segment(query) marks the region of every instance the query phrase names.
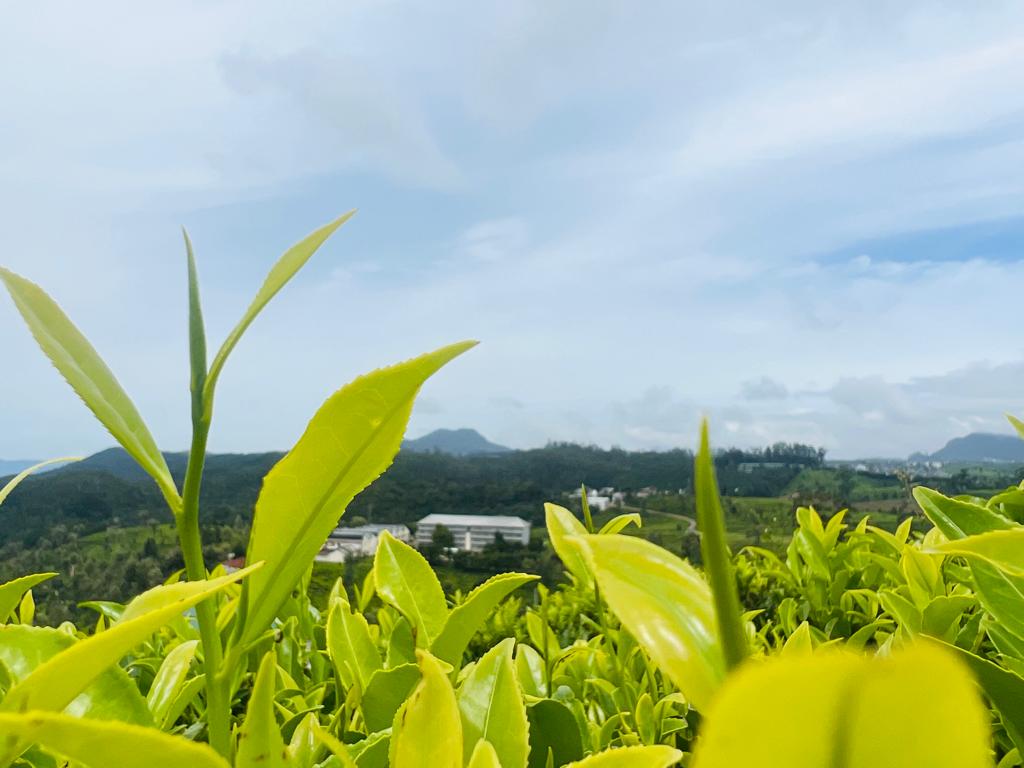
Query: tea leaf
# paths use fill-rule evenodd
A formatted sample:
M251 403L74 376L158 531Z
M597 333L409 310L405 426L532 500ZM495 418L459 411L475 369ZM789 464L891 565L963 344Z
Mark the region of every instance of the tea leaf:
M228 763L209 747L184 738L172 736L151 728L117 722L86 719L50 712L30 711L16 714L0 713L0 740L19 740L24 743L37 743L89 768L221 768L229 768Z
M416 550L393 537L389 532L384 531L380 537L373 567L377 592L381 599L401 612L413 626L417 647L428 647L441 632L448 617L448 611L444 593L436 576L425 559Z
M40 287L8 270L0 267L0 277L39 346L68 383L109 432L156 482L172 510L177 514L181 501L165 460L139 413L112 373L91 345L60 308Z
M710 588L697 571L686 562L650 542L635 537L589 535L572 537L566 540L578 547L595 575L602 595L615 615L694 706L704 711L725 676L725 664L718 636Z
M315 732L318 723L316 714L311 712L305 715L296 727L286 748L287 756L287 766L313 766L315 762L314 758L321 742L317 737Z
M493 746L485 740L482 739L477 742L466 768L503 768L498 756Z
M207 375L207 356L205 327L202 312L198 277L192 244L187 231L182 230L186 247L187 259L189 313L190 388L193 396L194 405L201 401Z
M419 667L415 664L409 663L386 669L380 669L373 674L364 690L360 705L367 728L371 731L380 731L390 727L399 708L408 697L420 679Z
M469 761L479 741L488 741L493 747L503 768L526 768L529 750L527 717L513 663L514 638L507 638L490 650L478 660L459 689L457 697L462 723L464 758Z
M370 634L367 622L362 614L353 612L347 602L341 599L335 599L330 609L326 630L327 646L328 652L345 686L349 688L355 683L364 691L374 673L382 668L381 660L375 644Z
M599 531L600 534L617 534L631 524L635 525L638 528L642 528L642 519L639 513L628 513L618 515L607 522Z
M207 401L212 401L212 395L220 374L227 359L247 329L262 310L307 262L318 249L332 234L355 214L354 209L315 231L286 251L274 265L248 308L238 323L229 334L218 351L210 367L206 382L204 396Z
M54 573L41 573L21 577L0 585L0 623L5 622L10 615L15 611L24 594L35 586L58 575Z
M985 693L1000 713L1007 730L1018 749L1024 749L1024 678L970 652L955 646L943 644L943 647L954 653L969 667Z
M287 755L284 742L274 714L274 699L276 691L277 665L274 650L265 654L260 664L244 720L240 729L235 768L288 768Z
M205 674L200 674L188 680L182 687L169 707L163 721L160 726L166 730L175 724L205 685Z
M424 765L433 768L462 768L463 754L462 726L457 701L447 675L437 660L428 652L419 650L417 656L422 678L410 697L396 715L392 731L390 754L390 765L394 768L419 768Z
M172 705L183 687L198 645L198 641L192 640L179 644L168 653L161 664L147 694L147 703L155 721L163 727L168 725L166 719Z
M378 733L372 733L365 739L353 745L350 751L354 761L356 768L389 768L389 754L391 735L391 727L386 730Z
M922 510L929 519L948 539L953 540L990 531L1015 528L1019 526L990 508L968 502L949 498L934 490L920 486L913 489L912 494Z
M563 765L583 757L583 739L578 722L567 706L559 701L548 699L544 699L526 708L531 732L529 738L530 745L529 768L546 768L548 753L552 755L555 765ZM529 646L519 646L520 651Z
M547 531L552 547L568 570L580 585L592 590L594 586L594 579L583 555L566 541L566 537L589 534L586 528L569 509L550 503L544 505Z
M438 658L457 667L461 666L462 657L469 642L501 601L524 584L537 580L540 577L518 573L504 573L492 577L478 586L469 594L464 602L453 609L448 616L443 628L431 647L431 652Z
M127 673L117 665L110 665L100 672L63 710L65 714L96 719L110 719L148 726L154 723L145 700ZM61 631L50 628L19 625L0 626L0 668L6 671L12 683L19 683L41 666L81 641Z
M976 559L993 565L1010 575L1018 577L1024 576L1024 527L1016 527L1011 529L1001 530L994 530L939 544L933 547L931 551L949 555L959 555L971 559Z
M270 624L279 609L314 558L350 501L390 465L400 446L416 395L426 379L455 357L474 346L475 342L463 342L360 377L330 397L316 414L294 448L272 468L265 479L256 506L248 553L249 561L265 561L265 567L247 582L243 590L244 626L241 642L243 646L258 637ZM380 547L386 548L384 535Z
M723 656L727 665L731 667L738 665L749 654L731 554L728 547L723 516L709 443L708 424L705 419L701 426L700 449L695 459L695 491L698 526L701 533L701 549L704 565L712 591Z
M988 741L988 713L967 670L955 657L930 644L921 644L886 658L869 658L843 651L825 652L811 656L783 657L746 665L729 679L709 711L693 757L694 768L732 768L743 765L757 765L766 768L818 768L825 765L842 765L848 768L904 768L912 765L933 768L990 768ZM927 738L908 738L911 733L927 733Z
M985 560L976 557L970 563L970 573L974 583L977 599L999 624L1019 637L1024 637L1024 577L1006 572Z
M32 590L28 589L24 594L18 606L17 614L19 623L29 625L33 625L35 614L35 602Z

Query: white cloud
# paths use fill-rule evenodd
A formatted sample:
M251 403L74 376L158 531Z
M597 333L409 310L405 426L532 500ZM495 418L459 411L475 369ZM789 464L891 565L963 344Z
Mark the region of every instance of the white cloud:
M758 379L749 380L742 383L740 393L742 398L748 400L782 400L788 397L789 393L785 385L767 376L763 376Z
M458 236L454 250L457 257L463 257L482 262L496 262L515 257L525 252L528 244L527 225L521 218L507 217L484 221L471 226Z
M430 383L414 429L470 424L500 443L520 446L567 438L637 447L690 444L704 408L728 440L749 445L783 439L823 444L837 454L910 453L968 429L995 427L1005 409L1024 411L1017 287L1024 283L1023 253L990 258L967 241L955 257L934 258L913 233L1022 215L1020 114L1024 111L1024 11L1017 3L810 3L623 6L588 2L416 6L408 3L307 3L292 7L233 1L142 10L118 3L11 8L0 31L0 78L7 118L0 125L0 199L10 223L0 234L1 261L44 282L103 351L169 448L185 444L180 221L188 223L198 246L212 340L232 325L274 254L350 201L364 209L252 329L226 372L213 445L221 451L284 447L327 393L358 372L457 338L478 337L485 343ZM0 377L0 401L19 404L0 424L0 456L65 453L109 444L41 360L7 302L0 302L0 341L17 374ZM893 258L869 248L872 240L904 235L908 251Z

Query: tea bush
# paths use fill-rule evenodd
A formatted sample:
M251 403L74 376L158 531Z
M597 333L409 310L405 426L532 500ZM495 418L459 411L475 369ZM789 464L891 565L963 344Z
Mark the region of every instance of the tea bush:
M321 611L309 599L312 558L348 503L386 469L397 452L417 393L424 380L474 344L462 342L360 377L328 398L291 451L267 473L255 510L245 569L232 573L204 568L199 496L219 374L250 323L348 216L306 237L279 260L239 322L209 363L194 258L186 235L193 440L184 482L179 488L139 413L91 345L41 288L5 269L0 277L40 347L94 414L157 484L176 527L185 572L123 604L97 601L94 626L35 626L32 588L57 574L29 574L0 586L0 766L315 768L441 767L464 768L644 767L825 766L1020 766L1024 732L1024 491L1015 486L991 498L949 497L928 489L914 490L928 530L915 535L909 520L892 533L863 520L851 530L840 513L825 521L812 507L799 508L785 558L755 547L730 555L706 429L693 468L703 570L624 530L643 521L624 514L597 530L584 503L583 520L554 503L544 507L549 542L565 566L568 582L545 589L531 573L504 572L465 594L446 595L428 561L417 551L384 533L369 574L348 589L339 578ZM31 469L0 490L1 503Z

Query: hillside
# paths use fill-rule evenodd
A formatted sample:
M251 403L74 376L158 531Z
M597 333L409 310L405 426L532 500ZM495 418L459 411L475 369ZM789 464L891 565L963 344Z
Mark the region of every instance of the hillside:
M984 433L972 433L965 436L954 438L947 442L944 447L931 454L915 454L911 460L925 460L961 463L991 463L995 462L1014 463L1024 463L1024 441L1015 435Z
M438 429L419 438L403 441L403 450L418 452L438 452L456 456L507 453L512 449L491 442L474 429L464 428L460 429Z
M595 488L609 486L629 492L650 486L666 490L688 489L692 483L693 454L689 451L635 452L567 444L553 444L540 449L460 456L439 452L401 451L389 471L351 503L346 518L383 522L413 523L430 513L512 514L543 523L543 504L583 484ZM6 501L0 520L0 541L20 542L31 546L59 525L82 536L114 527L170 522L169 514L154 484L121 449L112 449L27 481ZM281 456L278 452L261 454L211 454L207 460L201 499L204 524L224 524L244 528L248 523L265 474ZM765 453L730 450L717 454L716 463L724 492L731 495L778 496L804 466L819 466L820 457L813 449L795 451L790 462L752 472L744 470L745 462L764 460ZM180 484L184 470L185 453L166 454L172 474Z

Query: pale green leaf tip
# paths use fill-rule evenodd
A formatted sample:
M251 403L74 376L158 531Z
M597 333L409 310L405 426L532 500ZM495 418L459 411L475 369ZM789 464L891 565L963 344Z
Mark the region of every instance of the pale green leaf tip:
M440 348L431 353L427 353L428 356L436 358L440 357L444 358L444 362L446 363L463 354L478 345L480 342L476 340L464 340L466 341L457 342Z
M325 239L333 234L338 229L355 215L358 209L354 208L336 218L323 227L318 231L325 232Z

